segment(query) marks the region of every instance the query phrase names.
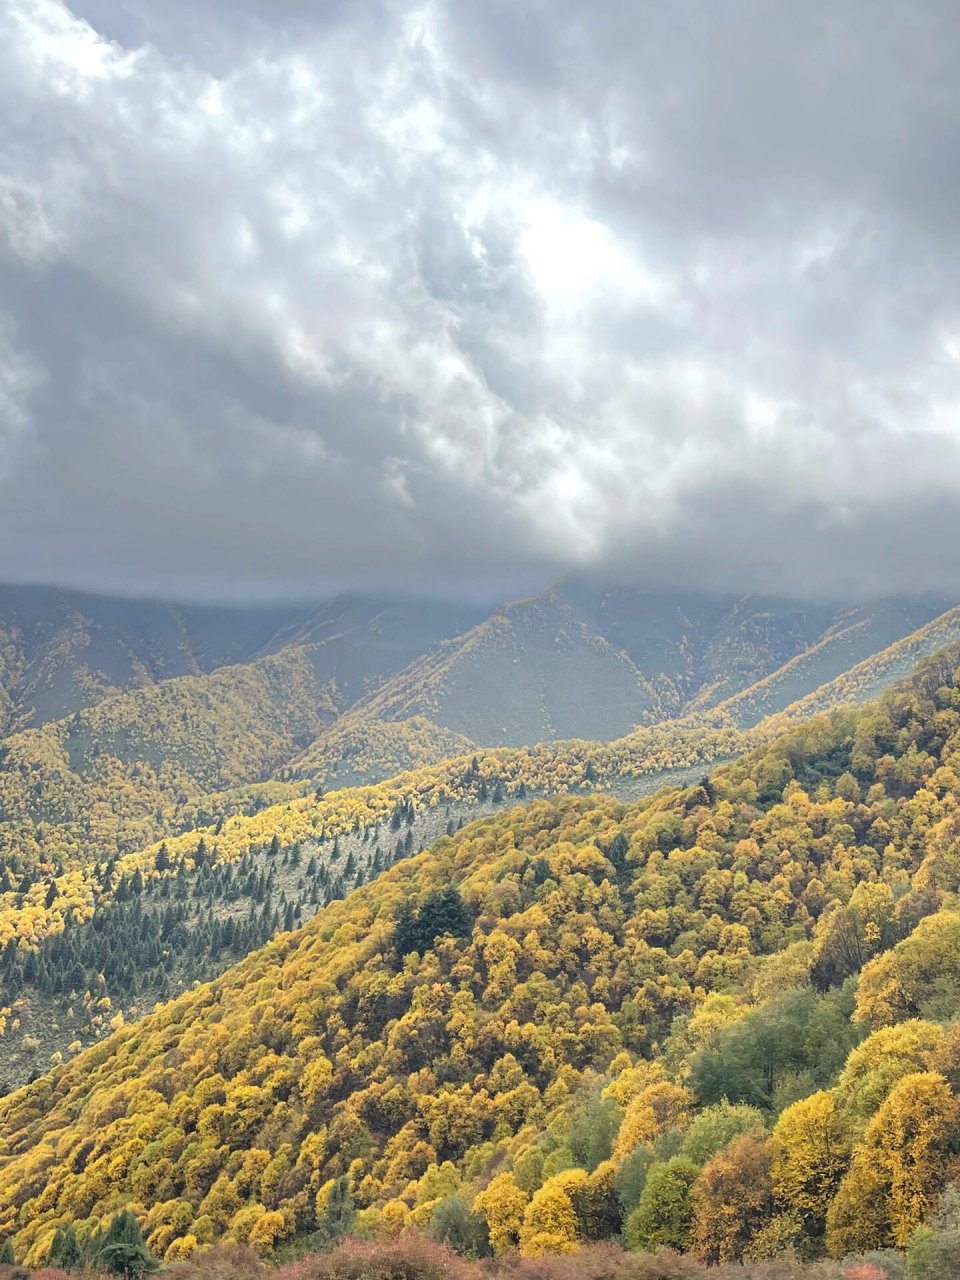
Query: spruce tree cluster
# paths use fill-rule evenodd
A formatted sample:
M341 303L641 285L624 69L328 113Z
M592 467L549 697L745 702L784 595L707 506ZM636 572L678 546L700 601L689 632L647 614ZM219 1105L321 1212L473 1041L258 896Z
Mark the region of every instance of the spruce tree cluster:
M127 1280L136 1280L156 1270L159 1264L150 1254L137 1219L130 1210L123 1210L115 1215L105 1230L94 1234L82 1246L72 1225L58 1227L53 1239L47 1259L47 1266L71 1270L79 1268L123 1277Z
M393 948L399 960L413 952L423 953L431 948L436 939L448 934L454 937L465 937L470 933L472 922L471 915L458 890L453 886L430 893L418 907L407 901L403 903L395 921L393 935Z

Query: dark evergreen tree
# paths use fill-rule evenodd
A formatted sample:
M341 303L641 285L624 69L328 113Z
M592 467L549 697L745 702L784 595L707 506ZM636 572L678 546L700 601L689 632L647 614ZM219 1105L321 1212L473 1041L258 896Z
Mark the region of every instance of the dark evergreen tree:
M345 1174L339 1178L330 1189L324 1214L318 1223L318 1227L311 1241L316 1250L329 1250L336 1246L352 1229L356 1212L348 1178Z
M58 1267L69 1270L79 1265L81 1261L82 1255L74 1227L71 1224L65 1227L58 1227L53 1240L47 1259L47 1266Z
M430 893L417 910L408 902L403 903L395 920L393 936L393 948L400 959L412 952L423 953L431 947L437 938L449 934L455 937L463 937L469 934L472 923L468 909L457 889L451 887Z
M159 1264L149 1253L138 1221L129 1210L123 1210L115 1215L105 1232L94 1241L90 1259L94 1265L116 1275L129 1278L133 1280L157 1269Z

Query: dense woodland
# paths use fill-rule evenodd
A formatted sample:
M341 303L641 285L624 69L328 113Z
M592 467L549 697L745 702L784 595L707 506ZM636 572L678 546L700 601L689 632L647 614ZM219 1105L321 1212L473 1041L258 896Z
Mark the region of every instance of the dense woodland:
M447 758L450 737L422 720L391 724L346 722L335 727L329 744L314 747L277 780L189 798L184 795L175 811L164 807L148 788L137 800L137 788L144 783L144 766L137 762L130 777L117 762L98 756L112 779L110 794L101 792L98 780L87 780L74 796L78 818L57 824L45 816L45 791L28 782L32 774L24 773L17 784L23 795L32 792L34 808L19 827L9 814L25 810L10 801L6 837L17 850L0 861L0 944L17 937L32 945L64 927L67 918L86 919L112 898L110 885L105 886L89 853L96 848L138 849L120 860L125 871L152 875L160 848L190 869L194 851L202 839L217 859L232 860L269 845L276 836L285 848L316 838L371 829L386 820L397 804L409 804L418 812L446 805L481 802L495 791L521 799L528 795L623 790L640 780L646 790L675 775L742 754L824 707L848 703L899 668L910 645L896 646L798 703L747 731L734 727L734 709L725 705L710 715L644 728L611 743L576 741L519 749L487 749ZM378 783L340 789L325 795L310 770L341 747L363 775L411 759L418 765ZM141 814L132 831L159 835L142 853L134 837L117 842L117 827L130 823L131 806ZM43 730L48 735L62 731L55 724Z
M960 689L955 651L927 663L909 684L865 709L815 719L697 785L630 806L598 795L529 803L467 826L324 909L302 930L281 935L216 981L183 995L0 1102L0 1232L28 1265L45 1261L57 1230L70 1223L81 1241L123 1205L134 1211L154 1254L171 1262L223 1237L267 1254L343 1234L386 1242L414 1229L442 1236L466 1253L548 1255L615 1238L636 1252L668 1247L705 1262L918 1249L951 1215L950 1185L960 1177L960 860Z
M207 675L184 677L115 696L65 718L0 740L0 851L6 863L21 870L54 860L69 869L109 851L134 851L170 830L199 825L196 798L207 793L240 793L221 802L227 811L252 799L243 788L269 777L333 721L338 709L330 690L318 682L308 648L290 648L261 662L225 668Z
M48 933L29 947L11 936L0 954L0 1093L17 1086L107 1033L118 1014L129 1021L195 983L214 977L279 932L298 927L324 905L464 824L464 816L487 812L506 802L502 788L481 788L469 802L416 811L411 804L397 803L384 823L283 848L275 837L264 847L249 848L237 861L219 860L201 835L191 857L175 862L162 845L150 875L121 872L116 859L94 867L100 909L82 920L67 911L63 929ZM44 905L56 907L55 882L50 883Z
M577 611L552 592L510 608L386 681L384 672L442 627L443 619L421 620L424 609L360 609L359 619L324 619L320 632L304 623L272 640L280 649L251 661L92 698L108 676L85 667L75 673L70 698L89 686L92 705L0 740L0 863L17 881L34 869L48 875L81 870L110 854L138 852L162 839L207 827L324 789L356 787L474 753L474 740L447 726L442 716L476 696L460 686L475 679L474 664L492 665L483 689L504 691L493 701L511 703L510 681L558 690L605 690L604 673L589 666L598 651L613 661L614 646L594 635L585 643ZM960 609L933 616L939 605L889 601L873 609L842 610L822 638L805 648L833 616L795 607L780 617L762 602L739 601L728 630L710 640L675 602L642 599L624 601L613 633L636 649L653 614L672 640L630 665L636 695L654 699L645 718L655 722L601 747L579 741L535 753L525 765L527 787L555 791L577 784L578 763L589 748L596 775L607 781L727 759L813 712L875 695L924 656L960 636ZM119 680L108 635L89 622L87 631L55 635L54 654L44 654L43 670L66 651L91 662L95 652ZM0 616L0 655L15 653L20 679L0 683L0 696L23 689L27 655L5 634ZM552 678L537 666L543 644L567 655ZM557 738L557 732L537 731L535 716L521 742ZM147 654L131 659L127 635L118 648L141 676ZM500 746L488 772L516 757L517 749ZM31 697L50 701L52 690L28 685ZM167 639L167 665L185 656ZM685 602L688 612L711 605L710 599ZM397 638L381 635L388 623L398 628ZM484 746L500 739L473 734Z
M143 816L143 828L159 837L145 847L133 842L134 852L123 855L124 842L119 846L121 870L153 875L161 847L176 863L191 863L201 838L217 860L234 860L248 851L268 847L276 835L285 848L314 839L372 829L387 820L397 804L409 804L418 812L448 805L481 802L496 790L520 799L531 793L554 794L620 784L623 780L648 779L652 784L667 771L702 767L714 760L743 752L752 739L732 727L706 727L661 725L612 744L577 742L545 745L537 748L476 751L402 773L383 782L323 794L315 780L276 781L197 798L183 806L175 822L162 808ZM32 822L18 833L18 852L6 855L0 863L0 945L14 937L32 944L63 928L67 915L86 919L112 897L95 872L100 860L90 856L92 849L117 847L106 835L95 838L89 814L101 814L106 825L115 827L126 806L118 796L100 800L93 794L78 800L78 823L90 831L78 844L71 839L72 823ZM120 795L135 795L135 781L124 776ZM424 730L418 723L409 729L421 752ZM392 725L388 740L396 745L406 726ZM375 741L383 741L378 728L374 726ZM169 827L180 834L160 836Z
M874 609L842 612L820 641L802 650L804 625L813 636L828 619L766 613L762 602L742 602L730 613L736 626L714 643L686 615L674 617L678 601L618 600L613 612L624 639L654 609L677 645L642 661L674 670L664 687L696 709L684 719L645 727L610 743L570 741L523 749L474 750L467 739L417 714L401 720L379 720L380 702L432 706L465 661L502 661L496 645L516 645L545 625L570 628L570 605L551 594L509 609L446 650L440 669L418 663L343 714L344 702L460 615L360 600L331 606L311 620L300 618L271 641L280 650L254 661L107 696L105 681L145 677L145 668L194 664L239 644L260 644L276 617L246 618L236 639L237 616L186 616L147 605L152 627L144 633L120 610L129 632L112 633L97 616L77 622L76 601L65 602L66 631L44 621L47 650L31 684L10 680L7 689L54 704L49 674L56 655L72 654L67 696L76 700L85 688L101 690L97 704L0 742L0 948L14 942L26 952L112 904L115 880L102 874L119 856L122 875L153 878L161 848L171 857L170 873L193 874L193 853L203 843L215 862L262 856L276 837L286 851L330 837L373 834L399 803L414 806L419 824L437 833L436 808L483 811L485 793L515 798L603 790L626 797L682 781L719 760L734 758L819 710L870 697L960 628L960 610L950 610L823 684L817 682L855 654L937 610L892 601ZM31 1013L11 1012L28 1046L36 1039L30 1017L60 1029L36 1048L18 1047L5 1080L21 1079L77 1039L56 1011L34 1001ZM102 1010L67 1006L67 1018L99 1033L106 1024ZM784 653L795 653L783 666L711 708L721 694L782 660ZM28 666L22 643L6 646L22 676ZM204 962L192 975L205 978L218 967ZM684 667L697 652L706 670ZM146 980L141 994L165 989ZM34 967L26 953L19 968Z

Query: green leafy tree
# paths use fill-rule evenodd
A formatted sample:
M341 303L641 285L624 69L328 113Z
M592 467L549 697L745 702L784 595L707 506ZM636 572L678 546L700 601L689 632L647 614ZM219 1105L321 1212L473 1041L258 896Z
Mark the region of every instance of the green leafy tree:
M459 1253L470 1258L488 1257L491 1252L486 1221L482 1214L472 1211L462 1194L455 1193L440 1200L434 1208L429 1228L429 1235L440 1242L448 1244Z
M652 1166L657 1163L657 1156L652 1145L641 1144L635 1148L622 1162L617 1169L615 1176L615 1187L624 1215L628 1215L636 1208L646 1183L648 1174Z
M681 1142L680 1153L699 1165L704 1165L712 1157L724 1149L733 1139L751 1134L762 1134L765 1129L763 1115L757 1108L742 1104L731 1104L724 1099L719 1104L706 1108L692 1121Z
M636 1208L629 1216L625 1229L625 1237L628 1248L648 1250L661 1246L683 1248L687 1243L693 1220L691 1189L699 1173L699 1167L683 1156L676 1156L665 1163L654 1165L649 1171Z
M592 1173L602 1162L610 1158L621 1118L620 1110L612 1099L593 1098L573 1119L568 1144L576 1163Z
M429 893L417 910L408 901L402 904L395 920L393 942L397 956L401 958L412 952L424 953L432 947L436 939L447 934L457 937L464 937L469 934L471 923L470 914L458 890L454 886Z
M78 1265L81 1261L81 1251L74 1226L71 1224L65 1227L58 1227L53 1240L47 1260L48 1265L70 1269Z
M941 1198L937 1211L930 1223L917 1229L910 1238L906 1252L909 1280L947 1280L952 1277L960 1276L960 1189L951 1184Z

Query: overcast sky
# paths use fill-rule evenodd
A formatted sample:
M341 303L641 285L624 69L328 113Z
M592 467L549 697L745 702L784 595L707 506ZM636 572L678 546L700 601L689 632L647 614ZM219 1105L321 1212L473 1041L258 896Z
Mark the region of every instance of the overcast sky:
M373 586L489 597L535 587L574 569L651 582L830 593L960 586L960 11L954 0L695 3L494 0L415 4L343 0L0 0L0 577L184 596L300 596Z

